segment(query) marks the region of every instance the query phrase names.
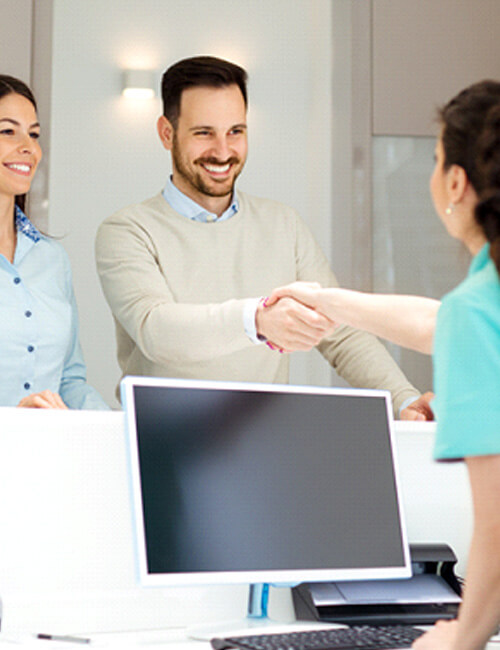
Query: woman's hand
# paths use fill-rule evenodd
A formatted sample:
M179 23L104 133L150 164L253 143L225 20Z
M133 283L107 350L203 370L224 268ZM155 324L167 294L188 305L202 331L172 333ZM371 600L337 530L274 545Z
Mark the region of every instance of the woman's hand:
M68 408L60 396L60 395L49 390L45 390L38 393L31 394L21 400L17 406L25 408L59 409L66 409Z
M415 650L452 650L455 646L455 642L457 634L457 621L438 621L433 628L415 641L412 646Z
M265 306L270 306L276 303L280 299L284 297L290 297L313 309L317 307L318 292L321 288L321 284L314 282L309 282L297 281L274 290L265 301Z

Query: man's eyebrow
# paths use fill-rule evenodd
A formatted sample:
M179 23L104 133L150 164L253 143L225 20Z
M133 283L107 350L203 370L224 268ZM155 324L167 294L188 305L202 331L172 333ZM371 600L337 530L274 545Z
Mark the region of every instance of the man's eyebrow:
M200 124L202 125L196 125L190 128L189 131L204 130L214 130L214 126L204 125Z
M17 121L11 118L6 117L4 118L0 118L0 122L4 121L14 124L12 125L20 126L20 123ZM31 124L29 128L40 127L40 123L38 122L34 122L36 123Z
M198 125L190 128L189 131L204 130L214 130L215 126L203 125ZM239 123L241 124L236 124L231 126L228 130L232 130L236 128L240 128L247 129L247 124L245 123Z

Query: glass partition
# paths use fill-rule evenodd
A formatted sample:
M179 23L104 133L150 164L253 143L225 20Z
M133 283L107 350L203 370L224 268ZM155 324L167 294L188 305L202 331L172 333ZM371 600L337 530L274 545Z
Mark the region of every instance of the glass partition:
M373 288L374 292L412 294L440 298L460 282L467 273L470 257L463 245L450 237L434 211L429 189L429 180L433 169L435 138L427 137L378 136L373 138ZM389 349L410 380L423 392L432 388L432 367L430 357L389 345Z

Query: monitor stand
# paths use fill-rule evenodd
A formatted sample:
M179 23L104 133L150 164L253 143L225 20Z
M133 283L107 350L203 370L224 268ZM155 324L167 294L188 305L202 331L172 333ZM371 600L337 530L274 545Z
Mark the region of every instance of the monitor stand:
M240 619L223 621L219 623L202 625L190 627L185 631L189 638L199 640L209 640L215 637L224 638L229 636L242 635L265 628L272 626L278 627L280 623L269 618L268 616L269 584L264 583L262 584L250 584L247 613L246 617Z

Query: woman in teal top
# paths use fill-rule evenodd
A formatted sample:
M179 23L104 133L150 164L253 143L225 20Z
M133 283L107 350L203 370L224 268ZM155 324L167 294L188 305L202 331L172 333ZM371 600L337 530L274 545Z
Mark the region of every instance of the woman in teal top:
M490 256L490 246L486 243L473 260L466 280L444 298L438 313L434 343L434 385L436 393L433 408L439 425L434 453L437 459L453 459L482 454L500 453L500 284L496 268Z
M474 508L474 531L469 555L465 591L457 622L441 622L415 642L414 647L420 650L475 650L483 648L500 622L500 82L485 81L473 85L461 92L440 110L441 131L435 150L436 165L429 183L435 208L450 235L463 242L473 257L468 277L441 302L421 297L376 295L338 289L323 289L312 283L295 283L277 290L268 298L268 305L283 296L289 295L316 309L334 321L362 328L407 347L433 354L435 399L432 404L437 420L435 458L443 460L465 460L469 472ZM428 416L423 405L422 419Z

